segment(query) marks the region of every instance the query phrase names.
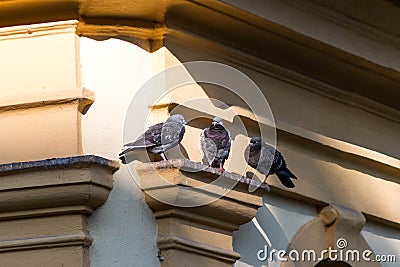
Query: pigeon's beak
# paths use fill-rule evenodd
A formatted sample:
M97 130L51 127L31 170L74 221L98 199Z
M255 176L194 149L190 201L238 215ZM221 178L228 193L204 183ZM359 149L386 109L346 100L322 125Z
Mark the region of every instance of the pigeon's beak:
M213 121L212 124L212 126L216 126L219 125L223 126L223 123L220 121Z

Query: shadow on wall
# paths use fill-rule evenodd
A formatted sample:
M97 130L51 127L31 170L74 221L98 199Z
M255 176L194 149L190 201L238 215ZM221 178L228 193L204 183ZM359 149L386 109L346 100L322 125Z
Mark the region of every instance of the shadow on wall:
M144 201L140 188L136 184L130 176L126 167L122 165L120 171L114 175L114 187L110 194L107 203L98 209L90 218L88 222L90 233L95 240L90 248L90 260L92 266L106 267L107 266L132 266L133 261L138 266L159 266L156 243L157 231L155 220L150 209L147 205L143 205Z
M260 267L269 266L267 267L279 266L281 262L277 261L276 255L271 259L268 254L273 250L286 250L290 241L298 230L303 225L317 216L316 210L296 201L286 199L282 197L269 194L265 194L263 199L264 201L264 206L258 210L256 217L250 222L241 226L239 230L234 233L234 239L233 244L234 250L240 253L242 257L235 264L236 267L250 267L248 266Z

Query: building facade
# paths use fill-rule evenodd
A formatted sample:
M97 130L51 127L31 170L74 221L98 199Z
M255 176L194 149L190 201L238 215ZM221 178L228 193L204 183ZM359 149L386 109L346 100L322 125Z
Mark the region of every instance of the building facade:
M178 0L168 1L82 0L76 1L12 0L0 2L0 87L0 139L2 151L0 161L0 266L307 266L396 266L400 260L400 185L400 148L398 141L400 126L400 9L396 1L323 1L317 0L285 1L214 1ZM122 165L118 157L123 144L133 140L151 124L163 121L173 112L183 114L188 121L180 152L191 161L180 160L179 150L170 152L169 157L176 159L173 165L143 163L138 161ZM294 189L284 188L274 174L267 179L271 191L263 187L253 188L241 177L254 170L244 164L243 151L250 137L262 134L275 144L297 177ZM217 184L216 189L201 189L219 176L217 172L200 166L199 135L215 115L221 117L232 134L233 146L224 177L235 182L228 191ZM169 184L161 190L157 178L161 175ZM326 262L329 250L336 250L333 262ZM164 199L181 200L191 205L176 205ZM204 72L208 79L197 75ZM211 194L219 195L211 201Z

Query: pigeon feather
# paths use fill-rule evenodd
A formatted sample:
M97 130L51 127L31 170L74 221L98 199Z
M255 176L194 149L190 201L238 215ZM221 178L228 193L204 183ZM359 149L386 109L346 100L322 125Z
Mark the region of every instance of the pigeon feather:
M297 179L297 177L287 168L287 164L282 155L279 151L270 146L266 144L259 137L255 137L251 139L251 140L245 151L245 158L248 164L262 173L266 175L266 179L270 174L276 174L282 184L287 187L292 188L296 186L291 179Z
M185 121L182 115L176 114L168 118L166 122L156 124L150 127L141 135L134 141L124 145L123 151L119 154L120 158L124 157L128 152L139 149L145 149L151 153L158 154L162 154L173 147L180 143L184 135L185 131L185 126L184 128Z
M203 162L207 163L210 166L216 168L220 168L221 171L223 171L223 166L225 162L229 156L231 145L231 137L230 133L224 126L221 119L217 117L215 117L210 127L204 129L201 133L200 137L201 149L203 153Z

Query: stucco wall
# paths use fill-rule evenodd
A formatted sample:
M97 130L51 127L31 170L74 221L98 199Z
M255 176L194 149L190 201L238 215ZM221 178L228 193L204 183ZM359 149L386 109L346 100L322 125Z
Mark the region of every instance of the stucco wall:
M286 250L289 243L299 229L306 223L314 218L318 215L315 208L301 202L283 198L269 194L265 194L263 198L264 206L258 210L256 217L250 222L240 227L238 231L234 233L234 240L233 242L234 250L240 253L243 257L234 265L238 267L245 267L254 266L258 267L265 266L280 266L280 262L276 258L271 261L262 261L257 258L257 252L267 246L267 252L273 249L280 250Z
M81 57L83 85L89 89L95 91L95 102L84 117L82 122L83 148L85 154L94 154L116 160L123 143L123 125L127 108L134 93L151 74L151 55L138 47L127 42L115 39L103 41L97 41L86 38L81 38ZM94 238L94 242L90 249L91 253L90 258L91 266L158 266L156 243L156 235L157 231L153 214L144 202L142 193L130 176L126 168L123 164L120 169L114 176L114 187L106 204L96 211L89 219L89 231Z
M152 54L128 42L115 39L103 41L80 38L80 49L83 86L95 92L95 102L83 118L82 124L83 150L84 154L94 154L116 160L123 143L123 132L125 115L132 97L145 81L162 67L172 64L164 54L157 58L157 54L166 53L163 49ZM96 211L89 219L89 231L94 238L90 258L92 266L158 266L156 242L157 230L153 214L144 202L142 193L131 177L126 167L122 165L121 169L114 176L114 187L106 204ZM271 249L285 249L300 227L318 215L314 206L286 198L266 194L264 198L264 206L253 221L241 227L234 235L234 249L243 256L235 266L279 266L279 261L259 261L256 253L266 245ZM393 228L385 227L369 222L362 233L376 254L399 254L398 232ZM169 44L169 49L182 60L192 58L183 56L180 50ZM272 107L278 118L293 118L279 112L279 106L274 108L274 101L272 101ZM383 122L370 114L363 114L370 118L374 118L378 124ZM313 102L331 101L318 96L319 100ZM256 78L263 80L266 77L257 73ZM382 263L382 266L394 266L394 263ZM293 87L294 92L300 93L297 87ZM344 108L349 108L342 104L334 103ZM190 53L202 55L194 50ZM138 134L144 129L136 129ZM292 167L297 161L291 161Z
M361 232L363 236L371 247L375 254L380 255L386 255L384 256L395 255L396 257L396 262L381 262L382 267L389 267L398 266L400 259L400 232L398 229L383 225L381 225L375 222L367 222L367 223Z

